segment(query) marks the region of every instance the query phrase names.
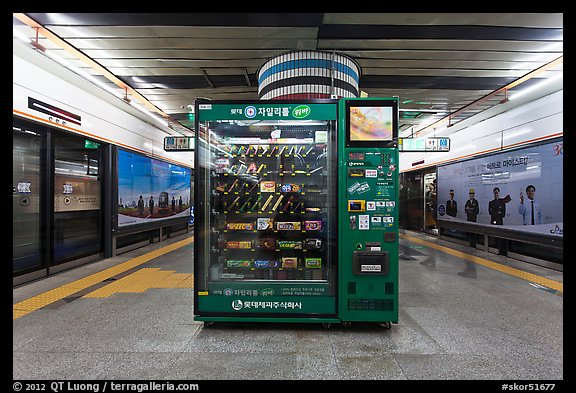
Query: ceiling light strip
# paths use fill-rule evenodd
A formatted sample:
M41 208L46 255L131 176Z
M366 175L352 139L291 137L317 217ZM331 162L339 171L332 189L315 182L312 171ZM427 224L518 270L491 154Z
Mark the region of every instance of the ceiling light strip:
M443 118L415 132L416 136L427 130L432 129L458 115L486 100L502 92L505 92L514 87L538 75L563 63L563 56L560 57L530 72L510 83L488 94L465 106Z
M38 23L34 20L23 13L13 13L14 17L43 35L50 41L63 49L105 77L120 88L128 92L150 111L157 113L163 117L165 121L173 123L178 123L154 105L144 97L105 68L89 57Z

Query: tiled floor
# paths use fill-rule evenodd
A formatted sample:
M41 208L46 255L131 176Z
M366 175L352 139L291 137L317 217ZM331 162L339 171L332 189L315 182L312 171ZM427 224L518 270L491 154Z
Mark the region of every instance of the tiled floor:
M193 319L192 256L193 244L186 235L15 288L13 305L26 305L29 299L63 286L76 285L77 290L20 315L15 307L13 325L13 379L18 380L209 380L365 380L563 380L563 273L524 264L420 234L406 232L400 241L399 322L387 330L375 324L357 323L348 328L334 323L328 330L319 324L297 323L216 323L208 328ZM556 283L556 289L533 283L530 279L479 262L488 260L518 272L527 266L531 274ZM112 274L90 286L73 284L82 279L135 260L139 260L123 271L111 270ZM119 282L127 283L140 274L139 285L121 286ZM469 253L477 258L462 258L448 249ZM161 253L168 245L174 245L171 252Z

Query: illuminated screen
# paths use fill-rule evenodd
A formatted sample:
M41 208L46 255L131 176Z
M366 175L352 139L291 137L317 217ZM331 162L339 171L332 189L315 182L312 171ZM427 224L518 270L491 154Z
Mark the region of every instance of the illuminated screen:
M372 107L368 106L352 106L349 111L349 119L350 129L349 139L351 142L358 141L393 141L393 108L389 106L376 106Z

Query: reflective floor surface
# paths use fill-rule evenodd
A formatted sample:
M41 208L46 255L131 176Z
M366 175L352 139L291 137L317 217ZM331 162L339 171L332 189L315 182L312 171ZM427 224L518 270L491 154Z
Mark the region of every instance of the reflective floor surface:
M512 260L413 232L402 232L400 241L399 322L387 330L376 324L356 323L349 327L334 323L327 329L320 324L294 323L216 323L209 327L193 319L193 235L185 235L18 287L13 289L13 379L18 380L177 380L540 380L563 380L563 273Z

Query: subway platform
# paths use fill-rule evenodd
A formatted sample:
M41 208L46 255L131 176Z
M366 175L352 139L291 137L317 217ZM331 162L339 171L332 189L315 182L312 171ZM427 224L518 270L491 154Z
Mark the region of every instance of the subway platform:
M193 235L187 234L20 286L13 289L13 380L259 380L342 380L487 380L560 382L563 378L563 273L448 242L421 233L401 231L399 282L399 322L386 329L377 324L354 323L349 328L336 323L327 328L321 324L299 323L215 323L209 327L193 319Z

